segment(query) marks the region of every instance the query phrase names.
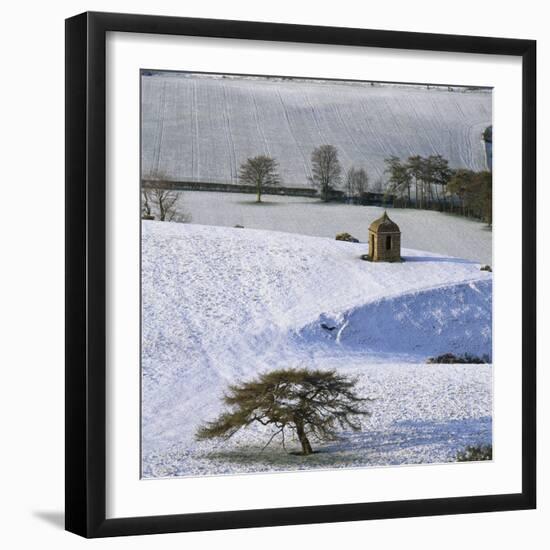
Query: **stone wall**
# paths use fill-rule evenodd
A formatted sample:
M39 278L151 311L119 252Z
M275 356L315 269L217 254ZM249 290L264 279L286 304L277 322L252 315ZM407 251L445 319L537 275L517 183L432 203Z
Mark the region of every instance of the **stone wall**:
M370 232L369 235L369 254L373 262L374 261L400 261L401 237L400 233L381 233L377 234ZM391 238L391 248L387 250L387 237ZM371 239L374 239L374 250L373 248Z

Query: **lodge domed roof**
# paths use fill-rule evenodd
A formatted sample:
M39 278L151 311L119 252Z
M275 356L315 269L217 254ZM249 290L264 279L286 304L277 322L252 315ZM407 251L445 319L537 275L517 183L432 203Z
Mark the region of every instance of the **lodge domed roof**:
M370 226L369 225L369 230L378 233L400 233L399 226L389 218L386 211L384 211L384 214L379 218L372 222Z

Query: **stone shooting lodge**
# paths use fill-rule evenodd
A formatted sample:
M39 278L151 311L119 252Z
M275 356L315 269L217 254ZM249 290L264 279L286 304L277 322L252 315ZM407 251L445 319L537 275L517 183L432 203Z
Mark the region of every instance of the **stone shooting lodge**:
M397 224L389 218L385 210L383 215L371 223L369 227L369 259L372 261L383 261L390 262L401 261L400 251L401 243L401 232Z

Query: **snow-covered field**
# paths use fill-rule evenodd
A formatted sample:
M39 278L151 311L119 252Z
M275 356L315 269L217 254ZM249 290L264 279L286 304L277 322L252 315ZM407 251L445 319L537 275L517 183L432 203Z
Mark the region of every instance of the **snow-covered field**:
M426 365L426 358L446 352L491 355L492 274L480 271L478 263L404 248L404 262L396 264L372 263L359 260L368 247L324 238L271 231L145 221L143 225L142 256L143 317L142 322L142 439L144 477L215 474L320 467L367 466L451 461L464 446L491 442L492 365ZM369 405L372 413L360 433L343 433L340 441L313 445L321 452L307 458L286 453L275 441L265 452L266 432L257 428L244 430L226 442L196 442L193 435L199 425L216 417L222 410L221 398L228 384L249 379L267 370L300 366L333 369L357 377L360 394L376 399Z
M191 223L232 227L239 225L249 228L274 230L313 236L332 237L341 232L349 232L360 240L367 242L369 224L383 213L382 207L351 205L339 203L323 203L316 199L297 197L265 195L262 204L255 203L255 196L250 194L205 192L201 191L183 191L181 195L182 208L191 215ZM388 214L401 228L403 246L420 250L467 259L492 265L492 231L486 224L454 215L425 210L403 209L390 209Z
M284 186L307 186L311 171L310 157L314 148L327 143L337 146L344 169L353 165L366 168L373 182L384 177L384 159L392 155L400 156L440 154L449 160L451 166L481 170L487 168L482 133L492 122L492 99L490 91L402 86L362 83L210 77L178 73L166 73L142 77L142 168L145 175L161 173L174 180L237 183L239 165L249 157L266 154L278 160Z

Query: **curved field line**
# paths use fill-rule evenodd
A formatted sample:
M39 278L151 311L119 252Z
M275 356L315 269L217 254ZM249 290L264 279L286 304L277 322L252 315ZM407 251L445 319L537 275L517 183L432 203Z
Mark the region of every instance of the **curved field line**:
M162 88L161 96L159 101L158 118L157 126L156 145L154 155L155 155L155 159L153 163L154 169L153 175L158 175L160 167L160 160L164 129L164 121L166 101L166 88L167 84L164 81Z
M431 150L431 154L438 154L438 147L434 143L432 139L429 131L423 133L427 143L427 144ZM416 119L421 120L423 118L419 113L414 101L410 101L410 107L414 114ZM425 127L427 130L427 123Z
M341 123L347 134L349 138L361 158L363 155L363 149L359 146L354 134L350 129L348 123L344 119L341 112L339 107L336 103L334 106L334 110L338 119ZM353 160L351 159L351 164L353 164Z
M254 93L251 93L251 96L254 107L254 117L257 129L260 136L261 136L264 143L266 154L271 157L271 153L269 145L266 137L262 127L260 123L258 107L255 95Z
M364 100L357 103L360 111L363 113L364 117L363 121L365 126L360 125L360 130L365 139L365 143L368 144L369 142L376 141L381 149L384 145L378 136L378 133L374 131L372 123L369 116L370 114L368 100L366 104ZM384 176L384 171L367 165L367 169L369 172L369 178L372 173L372 175L379 178ZM390 151L387 156L389 156L396 153L395 148L388 144L390 146L385 148ZM409 143L408 139L406 143Z
M192 164L192 176L198 180L200 179L200 152L199 131L197 101L197 97L196 82L193 82L192 98L191 105L192 112L191 115L194 119L193 137L191 140Z
M321 144L325 143L325 138L322 131L321 132L321 127L315 109L312 104L308 94L305 94L305 99L311 111L312 118L318 131Z
M349 142L355 147L354 139L351 136L348 126L344 124L341 118L336 104L332 104L327 110L327 114L329 114L331 119L336 122L340 122L343 126L342 130L347 136ZM338 149L338 153L341 160L345 157L344 163L350 166L354 165L354 157L349 151L348 147L342 147ZM360 158L363 154L359 151ZM344 173L344 170L341 171ZM330 125L330 119L329 122Z
M231 179L232 183L237 180L237 162L234 142L232 138L231 127L228 108L227 93L226 85L222 82L223 98L223 111L224 123L229 151L232 159L232 163L230 165Z
M277 90L277 94L282 107L286 122L288 126L290 135L291 135L296 145L296 149L299 151L303 159L304 169L305 174L307 179L309 180L311 176L311 172L307 161L303 151L296 137L291 124L289 115L288 110L283 100L280 91L281 90Z
M489 126L491 119L491 99L489 95L484 96L442 91L422 91L369 87L346 87L331 85L274 83L268 87L257 86L255 82L224 81L216 80L150 77L143 98L145 108L142 123L144 136L143 164L152 175L165 170L177 178L200 180L206 177L229 183L238 181L240 154L256 150L279 156L285 172L292 175L291 185L307 185L311 170L310 151L317 140L337 146L344 164L364 165L372 176L384 180L384 159L393 154L405 158L411 154L438 153L449 159L451 167L483 168L485 157L480 151L474 124ZM185 90L173 88L174 82L185 82ZM184 156L169 148L184 149ZM182 109L186 117L179 118ZM242 97L248 99L243 106Z

